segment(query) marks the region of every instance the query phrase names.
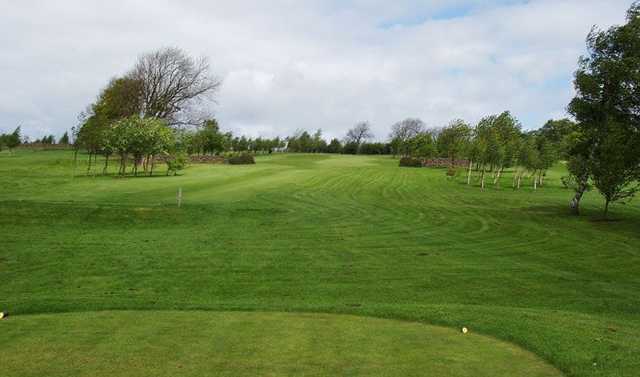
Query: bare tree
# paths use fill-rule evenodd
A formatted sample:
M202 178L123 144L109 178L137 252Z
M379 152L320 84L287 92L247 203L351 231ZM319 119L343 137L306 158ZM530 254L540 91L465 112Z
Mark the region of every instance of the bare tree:
M349 143L354 143L358 145L367 140L373 138L373 134L369 122L365 121L356 124L352 129L348 130L346 137L346 141Z
M183 50L176 48L166 48L140 56L133 70L129 74L130 78L137 80L141 83L141 104L140 108L143 116L165 119L171 125L190 124L200 124L203 119L210 118L210 113L203 113L203 108L198 106L207 100L213 100L213 96L220 86L222 82L210 73L210 66L207 58L203 57L196 60L186 54Z
M425 132L425 123L421 120L417 118L408 118L396 123L392 127L392 131L390 135L391 142L394 148L395 154L405 155L408 153L407 144L409 140Z
M392 131L390 135L391 139L397 138L400 140L405 141L420 134L425 131L425 124L422 120L415 118L408 118L404 120L396 123L392 127Z

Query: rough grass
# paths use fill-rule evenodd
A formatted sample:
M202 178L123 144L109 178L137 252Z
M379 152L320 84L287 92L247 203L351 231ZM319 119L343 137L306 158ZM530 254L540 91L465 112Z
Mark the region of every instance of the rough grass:
M566 209L571 193L561 187L562 166L551 172L543 188L535 191L528 185L516 193L509 188L510 174L504 176L501 189L465 186L463 177L448 181L443 169L402 169L389 157L282 155L259 157L255 166L191 166L180 177L122 178L83 175L82 159L74 177L70 151L0 153L0 277L0 308L21 314L140 309L149 310L280 311L342 313L416 321L456 327L467 325L475 332L510 341L536 353L571 376L633 376L640 368L640 210L638 203L611 207L615 222L597 221L603 203L596 192L586 194L583 217L571 217ZM175 205L178 186L183 189L183 205L179 210Z

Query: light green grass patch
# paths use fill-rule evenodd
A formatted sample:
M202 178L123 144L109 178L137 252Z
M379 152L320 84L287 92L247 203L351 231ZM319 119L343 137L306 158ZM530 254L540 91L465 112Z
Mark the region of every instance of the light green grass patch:
M208 376L388 376L497 377L506 376L551 377L562 376L558 371L532 354L512 345L472 333L464 335L455 330L413 323L342 315L222 312L182 312L130 311L16 316L0 323L3 344L0 360L2 375L7 377L48 376Z

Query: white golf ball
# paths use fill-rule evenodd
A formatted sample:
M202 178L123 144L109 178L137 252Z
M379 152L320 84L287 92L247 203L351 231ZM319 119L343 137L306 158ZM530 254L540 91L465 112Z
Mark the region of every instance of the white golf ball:
M467 327L462 327L462 328L461 330L463 334L469 333L468 332L468 331Z

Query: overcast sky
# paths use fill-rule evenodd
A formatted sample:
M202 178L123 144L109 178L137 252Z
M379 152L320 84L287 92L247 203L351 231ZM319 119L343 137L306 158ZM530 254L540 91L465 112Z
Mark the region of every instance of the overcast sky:
M345 130L361 119L370 121L378 140L387 137L391 123L407 117L419 117L431 126L440 126L457 117L474 123L482 116L510 109L528 129L540 127L547 119L566 116L565 108L573 93L571 80L579 56L584 53L584 40L592 25L604 27L622 23L631 0L491 0L423 0L360 0L170 1L54 1L0 0L0 132L10 131L18 125L32 138L51 133L59 135L76 124L77 114L92 102L110 78L130 70L139 54L166 46L181 47L193 56L209 56L215 74L224 80L214 109L223 129L255 136L287 136L297 129L322 129L326 137L343 137Z

